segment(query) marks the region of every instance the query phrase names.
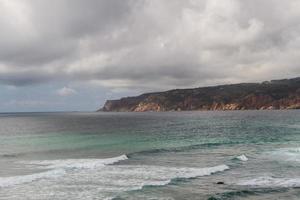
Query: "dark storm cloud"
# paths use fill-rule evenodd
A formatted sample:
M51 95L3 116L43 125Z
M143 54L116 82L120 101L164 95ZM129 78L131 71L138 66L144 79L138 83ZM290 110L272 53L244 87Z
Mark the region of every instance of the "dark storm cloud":
M298 76L300 72L299 62L300 32L300 3L296 0L190 0L186 1L178 0L63 0L45 1L30 0L26 1L16 0L2 0L0 4L0 83L19 86L61 80L67 80L71 82L83 81L110 87L134 87L138 86L154 88L183 87L229 82L252 81L284 77Z

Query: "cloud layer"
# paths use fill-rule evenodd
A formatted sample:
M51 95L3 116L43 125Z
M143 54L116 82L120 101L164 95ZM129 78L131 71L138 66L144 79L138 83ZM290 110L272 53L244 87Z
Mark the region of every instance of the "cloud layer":
M300 76L299 62L300 54L300 2L296 0L186 0L113 0L64 0L42 1L2 0L0 4L0 84L20 86L56 82L54 81L83 82L113 88L161 88L188 87L211 84L261 80L285 77Z

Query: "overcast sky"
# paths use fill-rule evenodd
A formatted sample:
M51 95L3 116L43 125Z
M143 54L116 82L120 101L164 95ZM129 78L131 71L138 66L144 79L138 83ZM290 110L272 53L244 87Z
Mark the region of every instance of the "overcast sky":
M137 94L141 92L158 91L174 88L196 87L217 84L259 81L300 76L300 0L294 0L50 0L0 0L0 112L19 111L96 110L108 99Z

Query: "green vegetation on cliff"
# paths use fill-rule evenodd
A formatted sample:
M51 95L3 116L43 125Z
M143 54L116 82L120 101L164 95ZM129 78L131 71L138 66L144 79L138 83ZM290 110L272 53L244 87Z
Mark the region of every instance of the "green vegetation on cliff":
M299 78L268 81L260 83L246 83L208 87L189 89L179 89L162 92L143 94L139 96L122 98L118 100L108 100L100 111L126 111L138 112L151 111L179 111L202 110L248 110L271 109L300 109L300 76Z

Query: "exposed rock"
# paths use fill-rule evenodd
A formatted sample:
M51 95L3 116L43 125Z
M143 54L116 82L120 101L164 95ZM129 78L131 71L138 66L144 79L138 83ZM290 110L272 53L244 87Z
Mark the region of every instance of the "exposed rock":
M290 79L267 81L260 83L247 83L227 85L189 89L180 89L163 92L143 94L135 97L128 97L117 100L108 100L100 111L116 111L120 112L125 111L141 112L152 111L160 112L161 111L178 111L201 110L263 110L286 109L300 109L300 78L293 78L295 79Z
M154 111L160 112L158 111L164 111L162 110L161 110L161 106L159 104L155 103L145 103L141 102L143 103L139 103L137 107L133 110L136 112Z

